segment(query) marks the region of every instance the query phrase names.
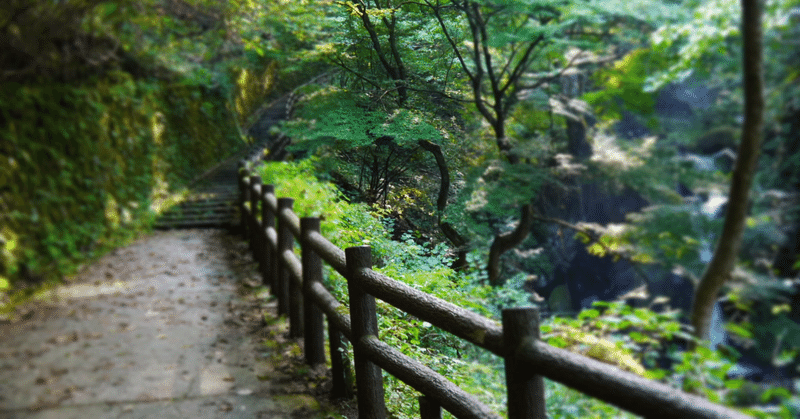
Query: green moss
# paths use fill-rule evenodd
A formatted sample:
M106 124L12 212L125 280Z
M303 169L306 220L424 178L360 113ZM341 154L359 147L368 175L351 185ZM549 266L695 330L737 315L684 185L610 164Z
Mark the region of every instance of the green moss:
M117 71L76 85L50 81L23 85L7 83L0 90L0 168L0 220L0 278L7 289L58 278L73 269L76 262L108 248L126 236L146 228L153 219L153 204L178 189L222 157L238 150L244 143L239 136L230 110L225 107L227 93L197 85L133 79L128 73Z
M306 412L316 412L321 410L321 405L312 396L304 394L295 394L291 395L277 395L273 397L276 403L284 407L286 411L294 412L299 410Z

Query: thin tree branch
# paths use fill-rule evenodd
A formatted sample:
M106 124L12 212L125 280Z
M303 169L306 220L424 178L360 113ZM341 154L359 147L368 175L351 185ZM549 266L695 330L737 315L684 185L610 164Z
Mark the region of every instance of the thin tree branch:
M526 69L530 61L531 55L533 51L544 38L544 36L540 34L538 38L534 41L529 44L521 60L517 64L512 72L509 76L509 80L506 84L500 91L505 92L512 84L516 84L521 76L524 69Z
M367 7L363 2L359 1L358 5L357 5L362 22L370 37L375 52L379 60L385 69L388 75L394 80L398 80L398 75L394 67L388 62L381 46L379 38L374 26L371 21L367 12Z
M463 70L474 85L476 77L472 73L467 66L463 56L451 35L440 13L440 6L431 4L429 0L425 0L425 2L432 10L444 34L461 65Z
M376 82L367 78L363 75L357 71L348 67L340 57L337 61L336 59L331 60L332 63L340 67L356 76L356 77L378 89L383 88Z

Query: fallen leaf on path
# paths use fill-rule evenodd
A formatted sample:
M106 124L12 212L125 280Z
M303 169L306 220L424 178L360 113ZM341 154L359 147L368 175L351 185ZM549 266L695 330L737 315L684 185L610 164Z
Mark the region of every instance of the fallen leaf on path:
M74 331L71 333L54 337L46 341L51 344L64 344L68 343L75 342L79 339L78 333Z

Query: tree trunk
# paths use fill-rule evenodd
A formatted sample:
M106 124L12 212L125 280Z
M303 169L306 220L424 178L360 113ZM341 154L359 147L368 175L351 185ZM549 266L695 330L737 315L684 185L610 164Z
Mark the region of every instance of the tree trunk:
M496 144L501 155L512 165L521 162L521 156L514 150L511 142L506 135L506 124L510 111L518 100L518 89L529 68L534 56L534 52L544 39L544 35L512 44L510 53L502 57L495 57L492 52L493 37L494 33L489 29L488 20L501 11L502 7L469 0L452 2L451 5L463 14L469 29L467 33L471 39L472 44L464 54L450 32L441 13L444 7L437 1L423 0L431 9L472 87L475 106L494 131ZM520 243L527 237L532 221L530 217L532 213L530 203L522 208L523 217L514 232L495 236L490 252L487 268L490 284L502 284L499 278L499 259L502 254ZM548 78L539 79L538 84L544 83ZM467 65L467 55L473 64ZM486 15L483 10L484 5L488 7ZM543 26L547 21L539 21ZM493 100L486 100L487 96Z
M447 166L446 161L439 145L430 142L426 140L420 140L418 143L420 147L429 152L434 156L438 168L440 172L440 188L437 202L438 222L441 222L442 214L446 207L449 193L450 179L449 170Z
M364 27L367 31L370 37L374 51L377 56L387 75L393 80L398 93L398 102L401 107L407 99L406 74L404 65L402 61L402 57L399 53L395 29L396 25L396 18L393 16L390 20L384 19L383 21L389 33L389 46L394 62L393 66L381 45L377 29L370 19L366 4L359 2L358 9Z
M519 245L528 235L532 225L533 219L533 212L531 203L522 207L521 212L520 221L513 231L496 236L491 246L487 267L488 277L490 285L495 286L502 285L504 281L500 279L500 256L507 251Z
M455 270L460 270L467 267L466 255L467 251L466 247L467 241L462 235L455 230L450 223L442 222L442 216L447 204L447 199L449 194L450 180L449 170L440 146L429 141L425 140L417 141L421 147L432 154L436 160L437 166L440 172L440 188L437 201L437 222L441 231L456 249L457 258L450 267Z
M712 310L721 287L731 276L740 247L747 214L749 195L761 148L764 103L763 96L761 7L760 0L742 0L743 67L744 89L744 123L741 141L731 183L728 204L724 226L712 259L701 278L694 297L691 319L695 335L703 340L707 337L709 329Z

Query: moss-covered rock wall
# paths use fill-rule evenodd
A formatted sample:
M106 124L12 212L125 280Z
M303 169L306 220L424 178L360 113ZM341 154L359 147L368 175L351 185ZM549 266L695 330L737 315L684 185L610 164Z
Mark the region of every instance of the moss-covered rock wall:
M54 81L21 84L5 83L0 88L0 247L0 291L28 282L36 282L65 273L76 258L90 254L126 232L138 229L152 217L151 209L164 197L225 156L244 146L227 100L228 92L178 80L138 79L123 71L113 71L77 84Z

